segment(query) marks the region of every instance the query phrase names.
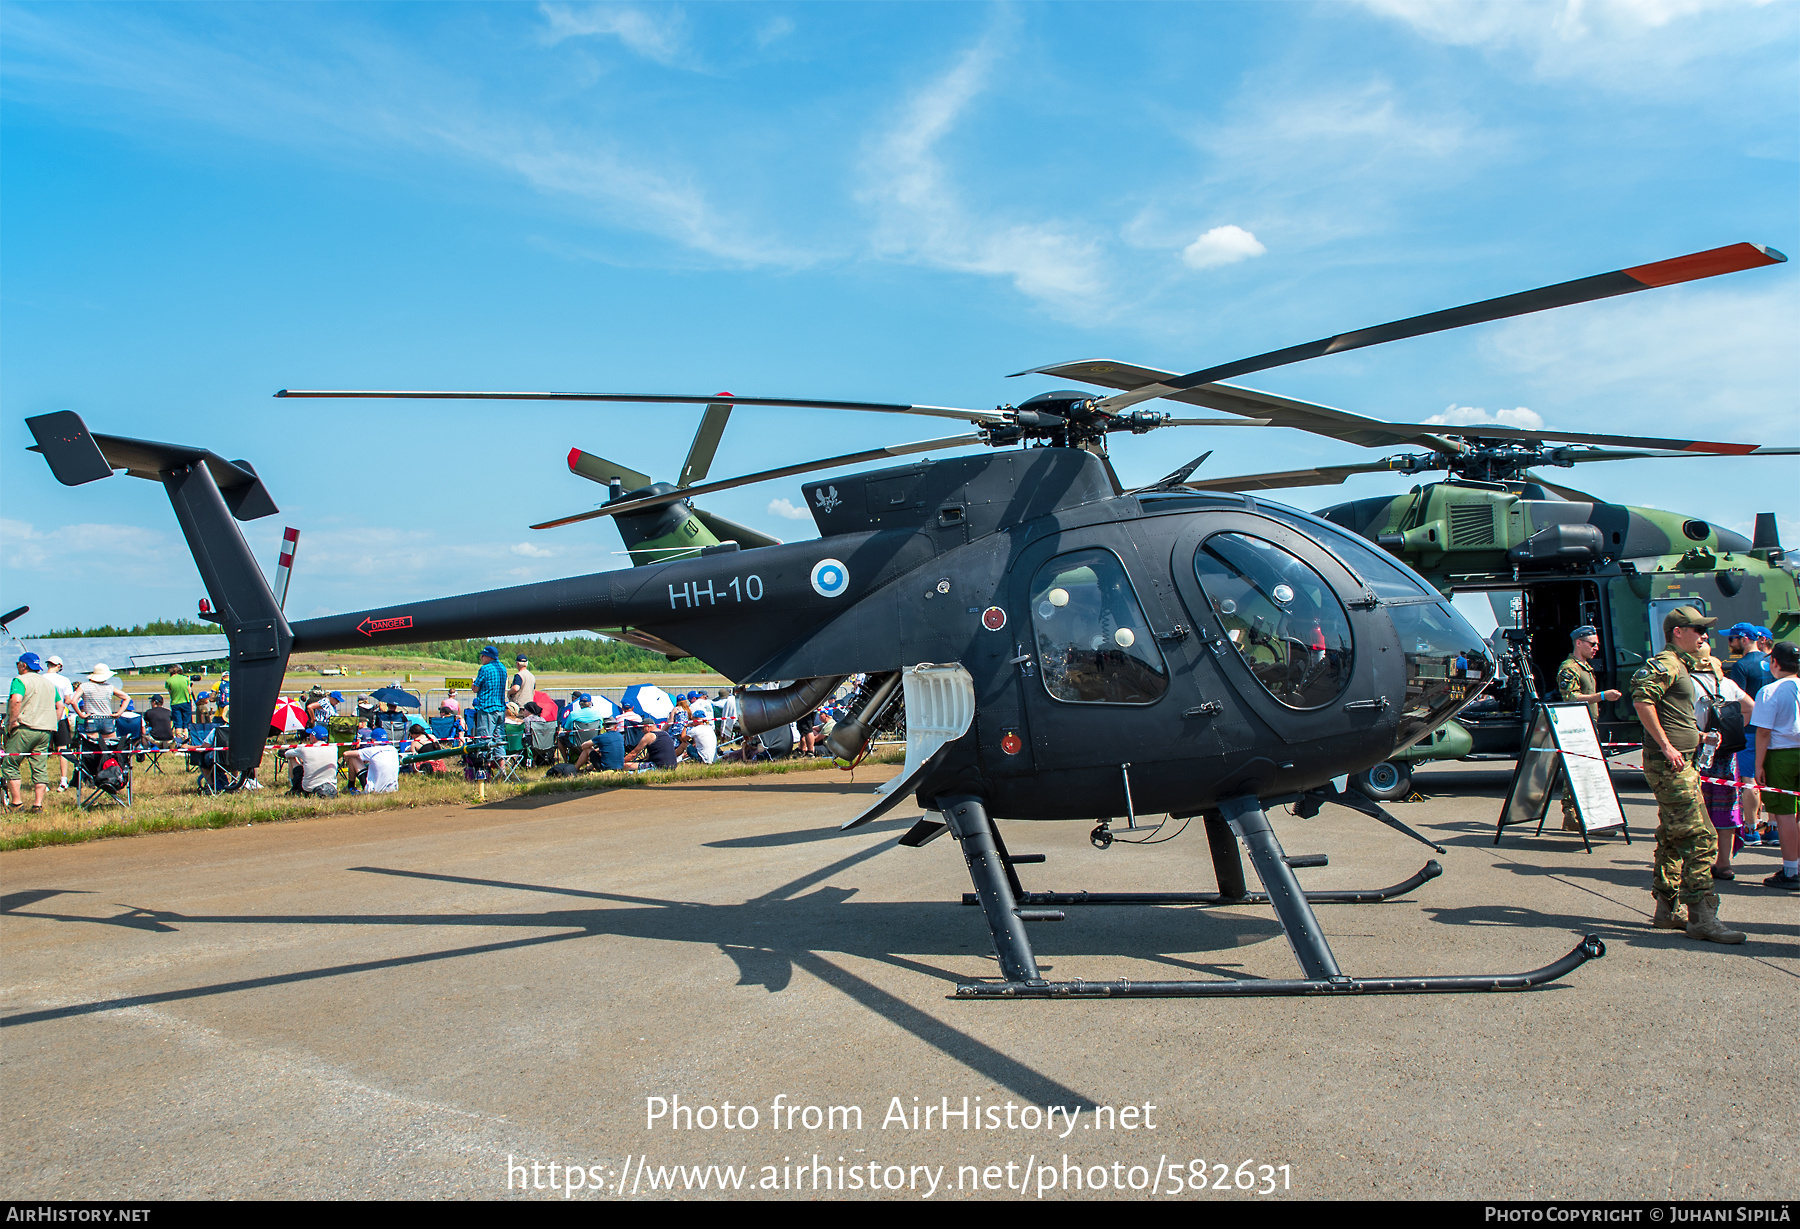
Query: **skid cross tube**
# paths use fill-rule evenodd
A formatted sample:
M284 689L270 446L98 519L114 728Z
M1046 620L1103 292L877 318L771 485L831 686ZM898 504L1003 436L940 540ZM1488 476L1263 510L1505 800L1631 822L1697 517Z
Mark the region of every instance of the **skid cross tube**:
M965 794L940 800L941 809L962 850L977 892L963 899L982 906L1005 980L958 984L955 993L960 998L1086 998L1223 997L1484 992L1527 989L1559 979L1606 950L1597 936L1587 935L1568 955L1547 966L1521 974L1354 978L1342 974L1312 908L1313 902L1356 903L1386 899L1410 890L1443 872L1434 860L1405 883L1375 891L1306 894L1300 887L1259 799L1248 795L1222 801L1216 814L1207 815L1208 832L1222 891L1218 893L1027 893L1019 883L1014 864L1028 859L1009 856L982 799ZM1023 923L1051 919L1026 906L1075 904L1272 904L1304 977L1297 979L1247 979L1196 981L1047 981L1041 978ZM1256 894L1243 890L1236 845L1241 841L1265 890Z
M1024 891L1014 893L1016 902L1020 906L1067 906L1090 905L1129 906L1176 905L1221 906L1267 904L1270 898L1264 892L1248 892L1240 896L1228 896L1222 893L1178 892L1157 893ZM1305 897L1309 903L1355 904L1380 902L1408 893L1443 873L1443 867L1434 859L1405 881L1382 889L1307 891ZM980 903L976 893L964 893L962 905L972 906Z

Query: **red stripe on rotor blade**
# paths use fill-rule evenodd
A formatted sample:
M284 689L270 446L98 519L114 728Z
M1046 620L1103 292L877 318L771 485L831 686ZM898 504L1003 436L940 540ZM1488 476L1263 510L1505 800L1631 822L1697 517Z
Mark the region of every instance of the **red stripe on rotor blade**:
M1682 451L1720 454L1725 455L1747 455L1755 452L1759 446L1749 444L1694 442L1683 446Z
M1740 243L1628 269L1622 272L1647 287L1660 287L1782 262L1786 259L1779 253L1771 253L1753 243Z
M567 458L568 468L573 472L578 472L578 464L579 458L583 455L582 450L577 447L572 447L569 452Z

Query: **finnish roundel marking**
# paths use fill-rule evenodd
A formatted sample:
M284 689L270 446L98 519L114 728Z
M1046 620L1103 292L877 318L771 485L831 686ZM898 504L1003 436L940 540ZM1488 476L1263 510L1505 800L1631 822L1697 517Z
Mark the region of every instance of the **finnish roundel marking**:
M990 606L984 610L981 617L983 625L987 630L996 631L1002 630L1006 626L1007 618L1005 611L997 606Z
M810 577L812 586L816 592L822 596L830 598L840 596L847 590L849 582L848 571L845 565L839 560L828 558L819 561L812 569Z

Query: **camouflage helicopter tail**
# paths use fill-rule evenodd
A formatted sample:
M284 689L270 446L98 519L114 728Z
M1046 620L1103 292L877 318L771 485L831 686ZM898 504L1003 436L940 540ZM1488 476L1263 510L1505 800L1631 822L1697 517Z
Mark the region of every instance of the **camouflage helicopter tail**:
M268 731L268 720L279 694L294 636L276 598L234 520L254 520L279 511L247 461L228 461L202 448L90 433L77 413L62 411L25 420L55 476L64 485L75 486L111 476L115 469L163 484L230 647L231 684L230 763L234 770L251 771L261 758Z

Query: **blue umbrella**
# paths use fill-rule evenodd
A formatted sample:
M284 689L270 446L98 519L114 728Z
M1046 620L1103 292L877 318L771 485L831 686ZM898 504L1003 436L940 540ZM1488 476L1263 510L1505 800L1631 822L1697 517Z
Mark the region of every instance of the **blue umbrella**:
M421 702L419 697L396 687L386 687L371 692L371 698L380 703L390 703L400 706L418 708Z
M658 721L667 719L674 710L674 703L670 696L661 688L648 684L637 684L626 689L621 701L621 707L635 710L645 717Z

